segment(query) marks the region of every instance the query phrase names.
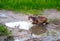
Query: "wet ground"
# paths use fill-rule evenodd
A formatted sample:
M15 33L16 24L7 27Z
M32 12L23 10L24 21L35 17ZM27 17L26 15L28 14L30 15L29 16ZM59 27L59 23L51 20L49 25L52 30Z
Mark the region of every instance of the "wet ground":
M56 19L57 21L50 22L48 25L44 26L40 27L42 26L36 26L36 25L31 28L28 30L21 29L15 28L7 28L12 31L12 35L14 39L14 41L60 41L60 11L54 10L55 9L47 10L49 9L46 10L41 13L45 14L43 16L47 17L49 20L50 21ZM4 14L4 17L0 16L0 23L4 23L11 22L15 21L13 22L20 21L28 21L27 17L28 19L28 16L27 15L23 15L18 13L16 14L15 12L15 14L11 11L2 11L1 9L0 14ZM6 40L8 41L12 40L10 39L11 40Z
M39 35L45 33L47 30L45 26L41 26L36 25L34 26L33 26L28 30L33 34Z
M36 26L36 25L31 27L29 30L19 29L16 28L12 29L12 34L13 32L12 36L14 37L14 41L60 41L60 26L59 22L57 26L55 23L57 22L59 21L57 21L52 23L51 23L45 26L41 26L40 28L40 26Z

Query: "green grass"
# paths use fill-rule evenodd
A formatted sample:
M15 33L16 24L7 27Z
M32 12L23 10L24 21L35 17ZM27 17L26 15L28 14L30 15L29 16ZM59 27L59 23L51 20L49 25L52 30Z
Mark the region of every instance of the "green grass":
M12 10L16 11L27 10L37 10L50 9L51 8L60 10L60 0L0 0L0 9Z
M10 34L8 33L10 33L5 25L0 24L0 36L6 36Z
M29 15L33 14L34 15L43 15L40 10L23 10L19 11L22 12L24 14Z

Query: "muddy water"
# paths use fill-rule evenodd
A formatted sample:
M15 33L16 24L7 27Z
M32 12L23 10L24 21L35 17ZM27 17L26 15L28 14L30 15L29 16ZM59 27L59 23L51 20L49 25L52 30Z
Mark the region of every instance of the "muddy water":
M42 41L60 41L60 21L55 21L49 24L47 26L45 26L45 28L42 27L40 28L35 26L35 27L31 28L32 29L31 32L33 33L33 37L35 37L35 38L37 37L37 38L39 37ZM38 35L39 33L40 35ZM38 28L38 31L37 28ZM36 27L36 28L35 27ZM41 31L42 30L42 31Z
M15 27L13 32L12 30L14 37L14 41L58 41L60 38L60 21L55 21L45 26L39 26L35 25L33 26L28 30L22 30L19 32L20 31L16 28L15 30ZM23 25L23 27L24 27L24 26ZM16 35L15 36L15 34L16 34ZM31 34L32 34L32 35L31 36Z
M46 27L36 25L34 26L33 26L29 29L32 34L40 35L41 34L45 33L47 31Z

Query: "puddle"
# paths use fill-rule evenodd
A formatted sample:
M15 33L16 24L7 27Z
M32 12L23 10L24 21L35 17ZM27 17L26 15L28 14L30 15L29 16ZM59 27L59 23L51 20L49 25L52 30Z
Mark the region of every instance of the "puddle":
M29 29L33 35L34 34L39 35L45 33L47 31L46 27L40 26L34 25L36 26L33 26Z
M17 31L17 33L19 36L17 36L18 38L14 37L14 41L35 41L35 40L37 41L37 40L40 41L39 39L41 39L41 41L55 41L57 40L60 39L60 31L58 31L59 26L55 25L55 23L54 24L48 24L47 26L44 27L41 27L41 26L39 27L39 26L34 26L30 22L26 22L26 21L19 21L19 22L10 22L10 23L5 23L5 24L7 27L10 27L10 28L19 28L19 29L25 29L18 33ZM32 32L29 34L29 32L28 31ZM32 33L32 35L30 35ZM57 28L57 31L56 28ZM60 25L58 24L58 25ZM16 30L15 31L16 32ZM58 27L58 28L57 27ZM25 31L24 31L25 30Z

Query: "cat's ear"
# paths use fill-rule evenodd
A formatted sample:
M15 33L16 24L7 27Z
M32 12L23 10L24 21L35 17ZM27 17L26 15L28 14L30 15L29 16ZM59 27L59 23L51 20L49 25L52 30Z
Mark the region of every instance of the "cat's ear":
M28 16L28 20L30 20L30 18L34 17L32 16Z

